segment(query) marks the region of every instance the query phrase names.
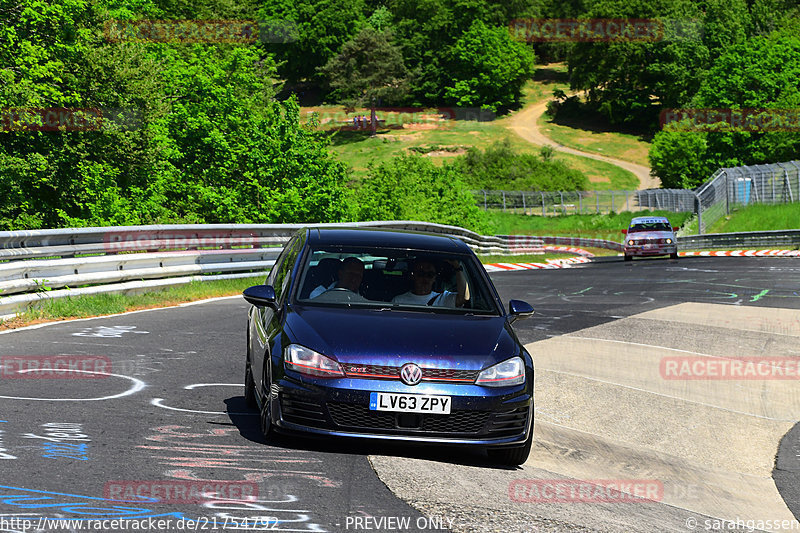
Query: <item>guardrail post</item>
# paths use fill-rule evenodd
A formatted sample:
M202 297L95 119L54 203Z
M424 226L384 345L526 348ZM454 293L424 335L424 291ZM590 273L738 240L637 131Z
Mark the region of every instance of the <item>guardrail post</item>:
M523 212L523 214L527 214L527 211L525 199L525 193L523 190L522 194Z
M596 203L596 214L598 214L600 213L599 206L599 191L595 191Z
M612 189L611 194L611 210L613 213L614 209L614 192Z
M546 215L546 210L545 203L544 194L545 193L541 192L542 208L542 216L545 217Z
M485 190L482 190L482 191L484 198L484 209L486 212L487 208L487 194Z
M702 215L701 213L702 209L702 205L701 200L699 194L695 193L696 211L698 223L698 235L703 234L702 219Z
M506 196L505 191L502 191L503 205L503 210L505 213L506 209Z
M579 190L578 194L579 204L579 214L582 214L582 194Z

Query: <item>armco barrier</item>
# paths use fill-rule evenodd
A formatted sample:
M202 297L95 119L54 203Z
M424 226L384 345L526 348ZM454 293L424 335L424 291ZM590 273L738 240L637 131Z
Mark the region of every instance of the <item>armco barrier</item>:
M225 279L265 275L276 259L283 245L295 231L303 227L357 227L422 231L455 236L463 240L479 254L511 254L503 238L483 236L460 227L409 221L328 224L238 225L162 225L127 227L82 228L0 232L0 318L7 318L44 299L108 292L127 293L140 292L197 280Z
M767 248L786 247L795 248L800 247L800 230L778 230L774 231L767 231L740 233L707 234L677 237L679 249L686 250L701 250L743 248Z
M489 255L506 255L542 253L547 245L602 248L621 251L622 243L602 239L547 236L483 236L460 227L412 221L394 221L328 224L242 225L163 225L124 227L85 228L0 232L0 318L7 318L44 299L108 292L139 292L201 280L228 279L266 275L284 244L295 231L303 227L336 228L354 227L422 231L459 237L478 253ZM701 250L743 247L797 247L800 243L800 230L678 237L679 250Z

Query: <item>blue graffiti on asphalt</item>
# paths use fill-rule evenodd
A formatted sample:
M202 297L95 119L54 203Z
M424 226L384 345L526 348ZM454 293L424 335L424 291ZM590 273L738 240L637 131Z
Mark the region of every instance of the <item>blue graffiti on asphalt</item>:
M142 497L138 500L117 500L65 493L36 490L17 487L0 485L0 504L26 510L37 509L41 511L29 515L23 512L12 513L16 518L49 519L95 520L113 518L136 519L162 517L174 517L180 519L185 518L183 514L178 512L168 513L161 513L147 508L112 505L120 503L133 503L137 504L158 502L156 498ZM62 515L57 517L42 517L39 513L44 509L48 509L47 513L58 513ZM0 511L0 516L5 516L9 514ZM110 506L101 506L105 504L113 504Z

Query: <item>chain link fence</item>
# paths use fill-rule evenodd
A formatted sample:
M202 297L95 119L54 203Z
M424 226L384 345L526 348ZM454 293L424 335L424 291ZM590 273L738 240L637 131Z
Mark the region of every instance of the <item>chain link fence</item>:
M483 190L472 191L477 204L486 210L491 209L534 215L548 216L574 214L594 214L625 211L660 210L679 212L693 212L697 214L699 233L703 233L722 217L730 213L735 206L745 206L757 203L778 204L800 201L800 161L717 169L707 182L693 190L683 189L653 189L630 191L567 191L555 192Z
M789 162L717 169L709 181L694 190L700 208L695 210L698 214L699 232L703 233L722 217L730 213L735 206L745 206L756 203L779 204L800 201L800 161L789 161Z
M654 189L645 191L624 190L618 191L561 191L555 192L484 190L472 191L477 204L486 210L493 209L511 212L545 216L575 214L595 214L626 211L637 211L649 209L658 209L674 211L694 211L694 196L691 191Z

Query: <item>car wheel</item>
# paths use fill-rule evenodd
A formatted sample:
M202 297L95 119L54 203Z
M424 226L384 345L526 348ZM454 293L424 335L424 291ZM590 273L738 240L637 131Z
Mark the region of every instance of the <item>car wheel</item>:
M532 426L529 435L525 443L520 446L497 448L489 448L487 451L489 458L496 463L508 466L516 466L524 464L528 457L533 443L533 428Z
M245 387L244 394L244 398L246 406L251 409L257 407L255 385L250 361L249 352L246 358L244 385Z
M677 252L675 253L671 253L670 256L671 259L678 259L678 254Z
M260 415L260 426L262 434L267 442L271 439L274 433L271 418L271 401L270 386L265 369L263 392L264 392L261 404Z
M628 255L624 255L624 261L630 261L632 260L632 256Z

